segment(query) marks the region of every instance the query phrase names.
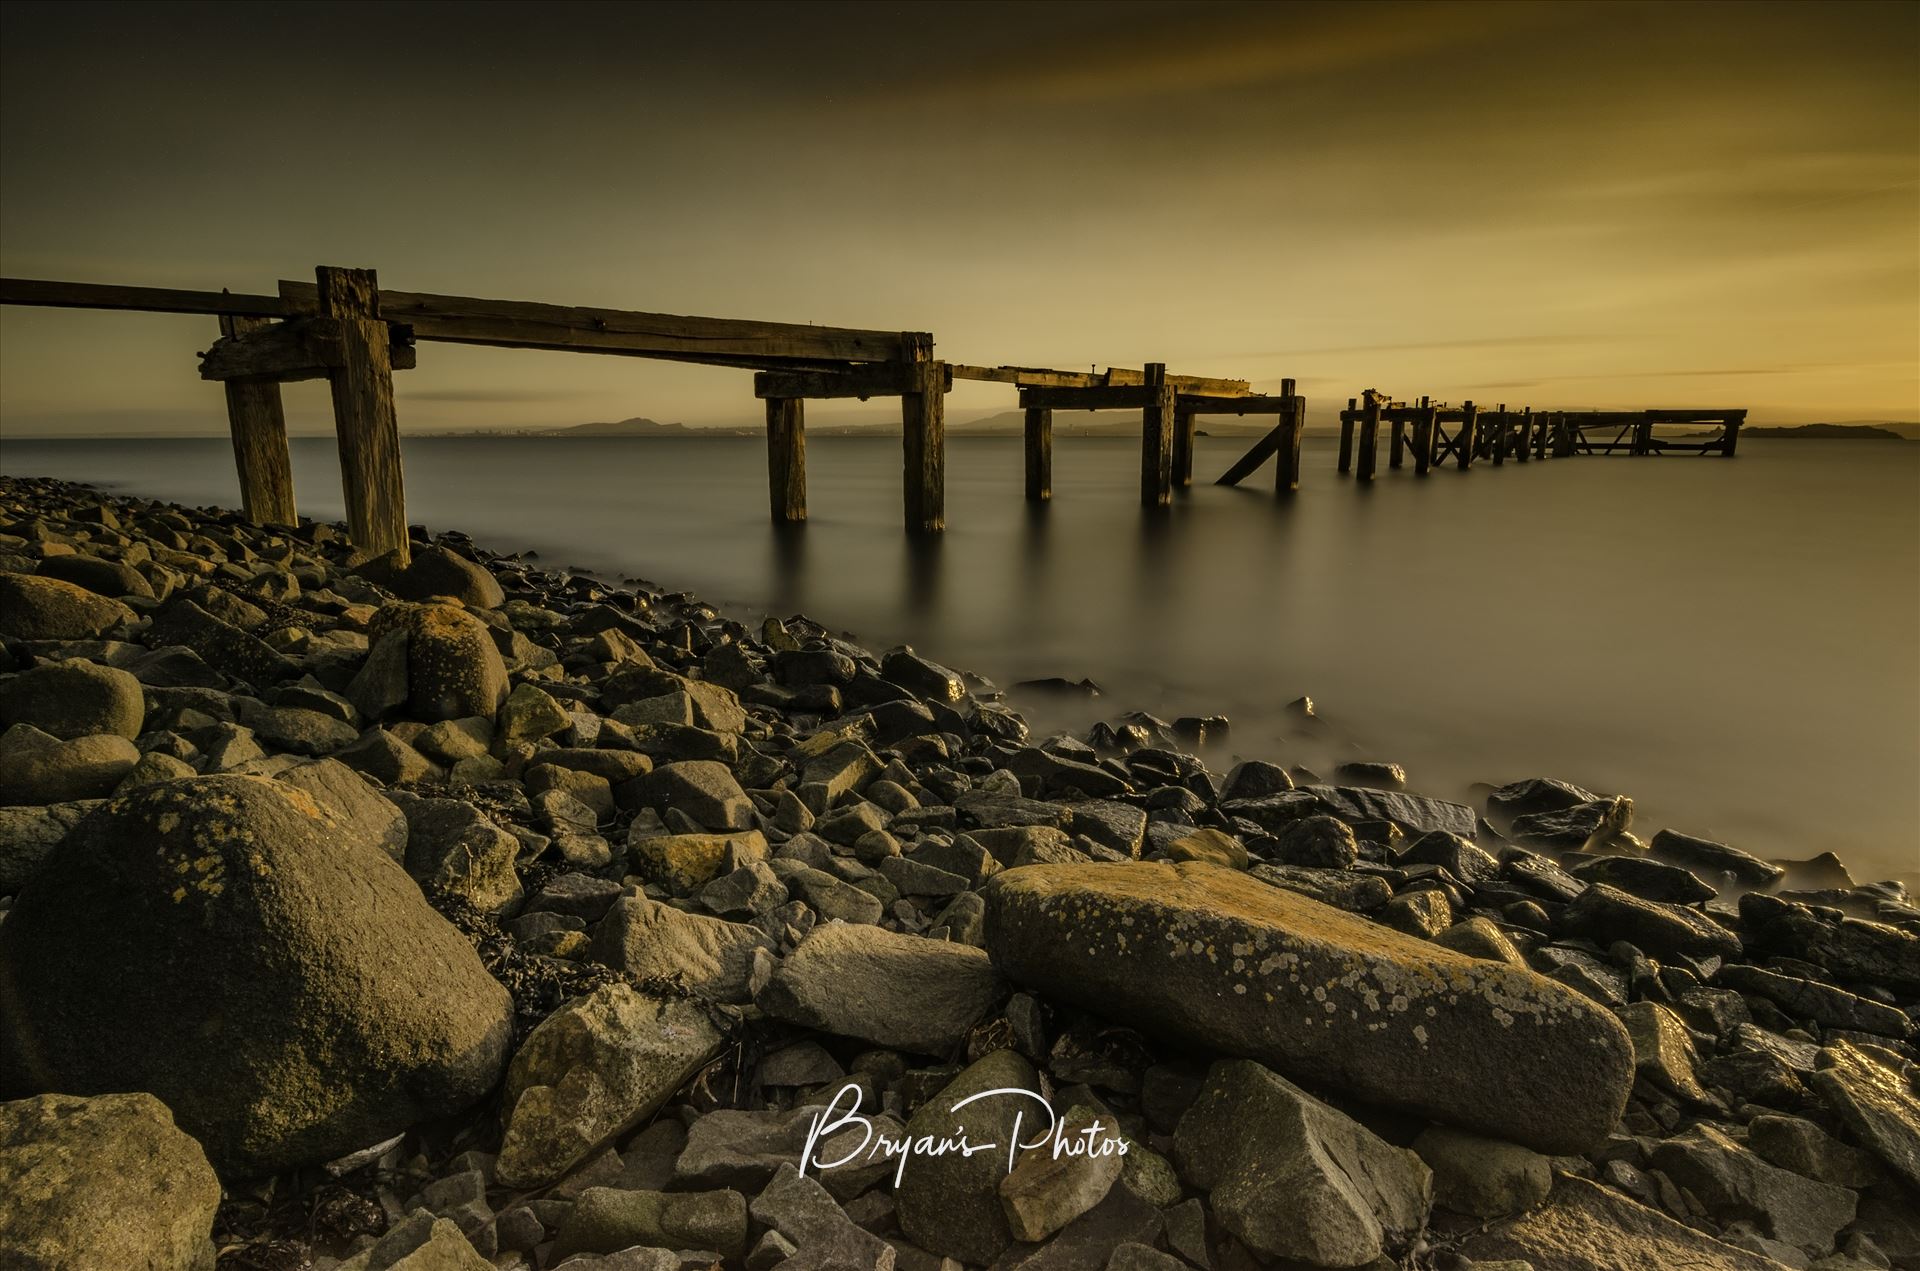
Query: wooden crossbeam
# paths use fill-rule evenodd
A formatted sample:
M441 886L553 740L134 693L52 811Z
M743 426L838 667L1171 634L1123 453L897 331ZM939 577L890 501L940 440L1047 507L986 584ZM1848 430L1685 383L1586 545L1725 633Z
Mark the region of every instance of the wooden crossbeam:
M1145 385L1145 371L1111 367L1103 372L1077 372L1052 369L1008 366L990 367L954 363L953 378L974 381L1007 383L1023 388L1093 388ZM1249 383L1243 380L1168 374L1166 380L1177 392L1226 397L1244 396L1249 390Z
M845 370L799 370L763 371L755 376L755 395L764 399L872 398L878 396L894 396L921 391L925 373L917 363L890 362L851 367ZM940 370L944 391L951 391L953 377L950 367L936 362Z
M217 315L280 317L288 313L287 303L278 296L238 294L152 287L140 287L0 277L0 304L48 307Z
M1143 409L1158 402L1160 392L1159 387L1141 384L1076 388L1031 387L1020 389L1020 404L1023 409L1096 410L1107 409Z
M1176 400L1181 409L1204 415L1215 414L1227 414L1243 416L1249 414L1277 414L1287 409L1288 397L1276 395L1225 396L1179 392Z
M237 332L215 342L201 357L200 378L210 381L236 381L287 382L323 378L343 364L341 323L337 318L316 316L290 319ZM391 370L412 369L416 364L416 354L407 327L388 325Z

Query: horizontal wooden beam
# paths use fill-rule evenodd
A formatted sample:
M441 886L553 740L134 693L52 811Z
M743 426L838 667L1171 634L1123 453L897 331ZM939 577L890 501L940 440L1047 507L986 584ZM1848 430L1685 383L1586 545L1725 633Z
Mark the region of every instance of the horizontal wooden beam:
M1146 381L1144 372L1125 368L1109 368L1104 372L1078 372L1053 369L1009 366L987 367L963 364L953 364L953 376L961 380L1008 383L1023 388L1096 388L1143 385ZM1165 379L1177 392L1224 396L1246 395L1249 388L1248 381L1169 374Z
M755 395L764 399L872 398L924 391L925 372L921 363L892 362L867 364L843 370L790 370L764 371L755 376ZM943 363L935 363L941 376L942 391L951 391L953 379L952 368Z
M278 296L238 294L215 292L13 278L0 278L0 304L48 307L218 315L281 317L289 312L286 302Z
M1029 387L1020 389L1019 404L1024 409L1096 410L1105 409L1143 409L1160 401L1161 388L1143 385L1084 387Z
M340 321L334 317L296 317L219 339L201 355L200 378L211 381L286 382L323 378L344 362ZM389 323L389 359L393 370L414 369L417 356L406 326Z
M383 290L379 294L380 315L388 321L410 324L417 340L478 345L626 355L694 361L740 357L800 361L870 362L899 360L914 341L931 339L923 334L688 316ZM316 302L314 284L282 281L281 297L305 311Z
M1279 413L1286 408L1289 398L1282 396L1255 395L1227 396L1181 392L1177 396L1177 404L1180 409L1203 415L1214 414L1230 414L1235 415Z

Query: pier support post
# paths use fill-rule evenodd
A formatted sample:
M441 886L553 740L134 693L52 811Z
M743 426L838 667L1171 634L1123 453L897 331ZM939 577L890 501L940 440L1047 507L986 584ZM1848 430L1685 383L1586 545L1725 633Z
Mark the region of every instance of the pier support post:
M1725 421L1724 440L1721 449L1721 457L1735 457L1739 433L1744 421L1744 413L1731 416Z
M402 566L409 560L401 450L393 401L389 328L380 317L376 271L322 266L316 269L320 315L339 321L342 361L329 374L350 536L356 548L373 556L396 553Z
M1341 428L1337 467L1337 471L1343 475L1350 473L1353 447L1355 422L1354 417L1358 404L1356 399L1350 398L1340 420Z
M908 366L917 390L902 395L905 527L910 534L938 533L944 530L944 479L945 433L944 413L945 367L931 359L931 340L914 348Z
M1494 413L1494 429L1491 441L1491 458L1495 466L1502 466L1507 456L1511 440L1511 418L1504 403Z
M1141 488L1141 505L1151 508L1163 508L1171 506L1171 487L1175 400L1173 388L1166 382L1164 363L1148 363L1145 367L1145 382L1149 388L1157 390L1154 402L1143 409Z
M1653 451L1652 421L1644 419L1634 425L1634 431L1630 452L1632 456L1650 455Z
M1357 480L1361 482L1371 482L1374 478L1377 455L1378 434L1381 412L1381 403L1378 395L1370 391L1366 395L1360 433Z
M807 502L804 425L804 401L797 398L769 398L765 400L768 456L768 471L772 520L777 524L801 523L807 519Z
M1478 417L1475 403L1466 400L1463 404L1457 450L1457 468L1462 471L1470 469L1475 456L1475 452L1479 439L1477 424Z
M1398 469L1403 466L1406 437L1406 418L1397 408L1390 421L1389 468Z
M1423 396L1413 423L1413 434L1412 443L1414 451L1416 476L1427 477L1431 466L1435 426L1435 411L1429 404L1429 398Z
M1518 427L1518 442L1516 452L1517 460L1524 463L1529 461L1534 457L1535 441L1535 421L1530 408L1521 411Z
M261 525L293 525L298 522L282 400L278 382L261 380L227 380L224 385L230 432L239 483L243 515L251 522ZM218 320L222 337L230 337L267 327L271 322L265 318L224 315Z
M1282 381L1282 395L1285 400L1280 417L1283 428L1276 457L1276 494L1291 494L1299 489L1301 445L1304 427L1305 399L1295 394L1296 383L1292 378Z
M1051 499L1052 449L1052 410L1044 408L1026 408L1024 430L1025 450L1025 496L1028 502L1043 502Z
M1195 415L1192 410L1179 408L1176 404L1173 417L1174 423L1171 477L1173 485L1180 488L1190 487L1192 482L1193 450L1195 427Z

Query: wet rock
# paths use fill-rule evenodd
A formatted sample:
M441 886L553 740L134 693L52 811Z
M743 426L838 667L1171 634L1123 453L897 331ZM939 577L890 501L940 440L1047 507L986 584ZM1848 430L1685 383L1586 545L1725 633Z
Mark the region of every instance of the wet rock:
M1434 889L1421 889L1402 893L1393 897L1378 915L1378 921L1421 940L1430 940L1452 925L1452 909L1444 893Z
M1256 1254L1332 1267L1356 1267L1388 1253L1398 1253L1425 1224L1433 1186L1429 1170L1413 1152L1394 1147L1261 1065L1242 1059L1215 1062L1194 1104L1182 1118L1174 1141L1183 1178L1206 1191L1218 1222Z
M1552 1186L1552 1171L1548 1158L1523 1147L1435 1125L1422 1132L1410 1146L1432 1171L1434 1202L1459 1214L1484 1219L1500 1218L1526 1211L1544 1202Z
M1564 910L1558 928L1566 934L1584 936L1605 947L1615 940L1625 940L1654 957L1739 957L1742 945L1736 936L1696 910L1643 899L1599 882L1584 889Z
M1451 833L1440 831L1421 835L1396 859L1396 865L1403 869L1413 865L1428 864L1442 867L1455 878L1470 884L1493 878L1499 872L1499 862L1490 854L1466 839Z
M1819 1052L1818 1068L1806 1079L1824 1104L1844 1124L1857 1142L1880 1160L1892 1174L1920 1194L1920 1102L1914 1066L1883 1051L1875 1052L1841 1040Z
M1519 842L1561 851L1587 851L1602 844L1630 827L1632 812L1632 801L1620 795L1581 803L1557 811L1533 813L1516 817L1509 830L1510 837Z
M438 545L428 545L414 549L409 566L386 582L390 590L407 600L424 601L434 598L452 598L470 608L495 609L505 602L504 591L490 572L456 553Z
M1309 868L1343 870L1353 865L1358 855L1358 845L1352 829L1343 821L1329 815L1311 815L1284 825L1275 836L1271 856L1280 864Z
M473 805L461 800L396 795L409 826L405 855L406 869L424 888L459 896L482 912L499 914L513 909L522 897L522 890L515 867L520 848L519 840L492 822Z
M1240 800L1258 799L1291 791L1295 785L1283 767L1261 760L1243 760L1229 770L1220 787L1219 801L1223 803Z
M1833 1251L1835 1234L1854 1219L1856 1201L1853 1192L1773 1166L1708 1123L1657 1143L1650 1154L1651 1163L1693 1194L1725 1222L1741 1218L1755 1223L1763 1234L1795 1247L1812 1257Z
M816 927L782 963L755 1002L769 1016L839 1036L856 1038L881 1046L943 1057L958 1048L970 1030L1004 995L1005 989L983 950L865 926L831 923Z
M49 1093L1 1104L0 1108L0 1244L0 1263L12 1267L91 1271L212 1267L214 1256L210 1235L222 1188L198 1143L175 1127L173 1116L159 1100L146 1093L119 1093L88 1098Z
M1808 1019L1825 1026L1869 1032L1904 1040L1914 1036L1915 1026L1905 1011L1817 981L1743 965L1730 965L1722 968L1715 982L1727 988L1770 1000L1797 1018Z
M1549 778L1533 778L1500 787L1490 794L1487 801L1489 812L1507 818L1563 811L1576 805L1596 802L1599 796L1577 786Z
M63 741L27 723L15 723L0 735L0 806L60 803L109 796L141 757L133 743L120 735L98 734Z
M1656 1003L1641 1001L1620 1008L1619 1017L1632 1040L1637 1075L1659 1091L1703 1105L1713 1106L1715 1101L1700 1084L1696 1071L1698 1056L1684 1025L1670 1010Z
M97 734L113 734L130 740L139 737L146 710L141 682L125 671L78 658L36 667L0 682L0 729L18 723L29 724L54 737L66 740Z
M1411 837L1435 831L1443 831L1471 839L1476 831L1476 818L1472 809L1460 804L1401 792L1342 786L1312 785L1303 788L1314 797L1319 810L1354 825L1364 822L1381 821L1393 825Z
M1755 954L1778 954L1814 964L1843 981L1882 985L1893 991L1920 996L1920 934L1852 916L1823 917L1805 905L1751 891L1740 898L1739 913L1746 942Z
M616 901L593 931L588 955L596 962L641 979L677 980L718 1002L739 1003L750 1000L754 951L772 952L775 942L757 927L692 914L640 897L628 896Z
M1527 967L1526 960L1506 934L1491 921L1483 917L1476 916L1455 923L1432 938L1434 943L1470 957L1496 960L1520 967Z
M507 1110L496 1175L503 1186L526 1189L549 1184L588 1156L596 1147L650 1117L691 1077L717 1054L724 1040L699 1003L644 994L624 984L614 982L568 1004L534 1028L508 1068L502 1103Z
M579 1254L612 1254L637 1247L666 1250L685 1249L710 1250L732 1260L744 1257L747 1248L748 1204L745 1195L731 1190L683 1193L591 1187L582 1190L556 1231L551 1256L557 1266Z
M1811 1121L1798 1117L1782 1115L1761 1115L1748 1123L1748 1146L1770 1164L1824 1183L1850 1188L1862 1188L1878 1182L1883 1175L1871 1156L1841 1143Z
M66 581L0 571L0 637L24 640L79 640L103 637L116 628L133 621L133 613L127 606Z
M728 767L719 762L694 760L666 764L634 782L637 804L662 812L677 809L708 830L743 830L751 827L755 813L752 804Z
M1611 1189L1567 1174L1558 1175L1546 1204L1514 1220L1468 1236L1458 1247L1478 1268L1500 1259L1516 1259L1542 1271L1645 1271L1651 1268L1683 1268L1687 1271L1780 1271L1780 1264L1769 1258L1727 1245Z
M1603 856L1577 865L1569 871L1573 876L1587 883L1604 883L1647 900L1685 905L1699 903L1713 898L1718 893L1686 869L1642 857L1624 856Z
M987 883L987 949L1006 978L1125 1022L1263 1061L1310 1081L1547 1151L1581 1151L1613 1128L1630 1084L1631 1043L1613 1018L1562 985L1511 966L1463 957L1237 873L1199 864L1093 864L1007 870Z
M1785 869L1740 850L1721 843L1668 830L1661 830L1650 840L1649 849L1652 856L1679 866L1748 886L1767 886L1785 875Z
M0 896L12 895L22 887L41 862L79 821L100 804L100 800L82 800L38 806L0 806Z
M966 694L964 682L956 672L915 654L910 647L903 646L886 654L881 663L881 677L911 692L918 699L949 704L963 700Z
M8 1021L0 1031L0 1089L148 1090L162 1098L226 1176L244 1178L324 1161L389 1137L421 1119L462 1111L492 1088L505 1061L512 1005L465 939L425 904L412 880L381 849L302 791L257 778L216 777L154 785L111 801L83 821L44 862L0 927L0 978L13 986Z
M907 1162L895 1192L900 1227L909 1240L930 1252L978 1265L989 1264L1012 1244L1013 1236L1000 1200L999 1183L1007 1175L1010 1149L1016 1134L1029 1143L1039 1136L1034 1123L1046 1121L1035 1099L1006 1094L985 1097L954 1110L965 1099L991 1091L1039 1091L1039 1080L1031 1065L1013 1050L998 1050L973 1063L917 1111L907 1124L906 1133L916 1140L926 1136L937 1142L965 1135L971 1144L995 1143L997 1151L917 1155Z

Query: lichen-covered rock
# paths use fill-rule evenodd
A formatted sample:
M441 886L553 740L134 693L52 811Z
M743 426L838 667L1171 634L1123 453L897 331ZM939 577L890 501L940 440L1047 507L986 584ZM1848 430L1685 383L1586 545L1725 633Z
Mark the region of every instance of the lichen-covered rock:
M769 1016L839 1036L857 1038L879 1046L939 1056L953 1052L1005 991L986 954L978 949L863 925L831 923L815 928L782 963L755 1002Z
M126 671L77 658L38 666L0 682L0 729L16 723L28 723L57 738L70 739L95 734L110 734L132 739L139 736L146 709L140 681Z
M739 1003L750 1000L755 950L772 951L775 942L758 927L687 913L637 895L619 898L593 931L590 949L592 960L643 980L650 978L674 979L718 1002Z
M399 604L386 606L377 617L371 633L382 639L397 631L406 633L406 711L412 718L429 722L477 716L492 719L509 693L506 668L488 626L458 606L449 604ZM352 695L356 705L371 718L378 718L381 694L355 682L362 692Z
M0 1263L24 1271L133 1271L184 1271L213 1267L214 1251L209 1237L222 1188L200 1145L176 1127L167 1106L147 1093L114 1093L90 1098L48 1093L0 1105Z
M100 800L81 800L47 805L0 806L0 896L12 895L22 887L41 862L81 819L99 805Z
M732 834L706 834L642 835L628 839L633 869L644 878L667 887L675 896L688 896L720 875L729 866L736 868L768 857L768 846L759 830Z
M484 970L469 943L425 904L416 886L384 851L303 791L262 778L212 777L153 785L110 801L76 826L22 890L0 928L0 993L10 1006L0 1027L0 1092L149 1090L161 1098L227 1177L243 1178L313 1164L380 1141L424 1118L462 1111L493 1087L505 1062L513 1009L506 991Z
M131 609L115 600L105 598L72 583L56 579L0 571L0 637L27 640L77 640L101 637L134 618Z
M1269 1063L1283 1073L1548 1152L1584 1151L1614 1128L1632 1081L1632 1046L1613 1016L1557 982L1503 963L1467 958L1232 871L1202 864L1090 863L1004 870L986 883L986 946L1002 975L1121 1021Z
M116 734L97 734L64 740L51 736L31 724L17 722L0 735L0 805L48 804L108 796L139 760L140 754L132 742Z

